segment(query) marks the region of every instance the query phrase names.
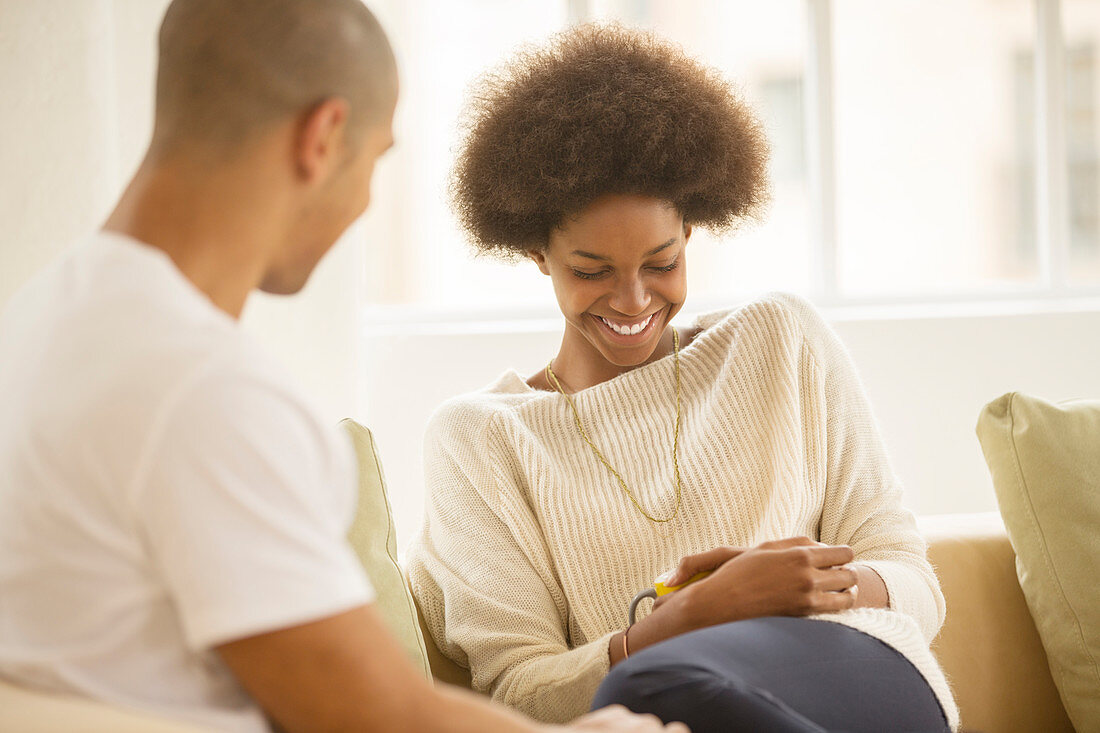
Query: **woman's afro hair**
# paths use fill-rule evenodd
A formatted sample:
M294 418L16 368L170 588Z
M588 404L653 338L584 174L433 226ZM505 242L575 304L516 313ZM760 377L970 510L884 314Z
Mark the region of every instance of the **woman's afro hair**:
M483 77L474 89L465 124L465 139L452 174L453 205L463 227L478 250L508 258L547 247L551 230L604 194L644 194L670 202L689 224L726 232L746 219L758 217L768 197L767 168L768 145L758 120L736 91L719 74L688 57L683 50L651 34L614 25L587 24L563 32L544 47L523 52L508 65Z

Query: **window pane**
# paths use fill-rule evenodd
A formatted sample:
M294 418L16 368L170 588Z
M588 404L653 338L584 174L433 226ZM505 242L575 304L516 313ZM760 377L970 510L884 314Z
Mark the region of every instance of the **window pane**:
M1100 109L1100 4L1092 0L1065 0L1063 7L1063 25L1066 44L1066 138L1068 162L1069 278L1073 285L1100 285Z
M595 0L590 3L594 16L649 28L682 45L689 54L715 68L740 87L766 127L772 150L770 169L773 199L763 223L720 240L706 232L698 231L693 235L689 264L692 301L726 302L733 294L779 289L806 292L809 282L808 203L803 102L807 19L803 0L774 0L765 4L754 0Z
M367 301L373 303L477 306L550 302L550 287L533 266L513 266L473 256L449 208L447 182L459 139L459 119L470 84L485 71L501 63L525 43L540 42L566 25L566 3L543 0L465 0L461 2L414 2L391 0L379 3L379 14L392 38L400 68L400 97L395 126L396 149L384 160L374 184L374 237L383 237L400 246L368 243Z
M464 3L386 2L381 16L394 37L402 72L402 92L395 132L398 147L382 164L375 187L376 208L386 211L384 236L401 243L400 247L372 247L371 268L367 275L369 300L374 303L482 306L537 307L553 303L549 283L527 262L514 266L472 256L447 206L447 176L459 141L457 121L468 86L478 75L507 59L522 43L540 43L565 25L567 3L536 0L478 0ZM694 234L690 262L693 300L728 300L729 294L779 288L804 291L809 281L806 183L803 111L805 23L803 0L781 0L763 5L747 0L598 0L589 4L593 17L657 29L660 34L682 44L691 55L720 70L741 88L766 125L772 147L773 200L763 224L745 229L720 242L702 230Z
M1038 275L1035 240L1033 55L1035 26L1033 4L1027 0L838 0L834 4L834 36L838 234L842 293L850 297L988 290L1034 283Z

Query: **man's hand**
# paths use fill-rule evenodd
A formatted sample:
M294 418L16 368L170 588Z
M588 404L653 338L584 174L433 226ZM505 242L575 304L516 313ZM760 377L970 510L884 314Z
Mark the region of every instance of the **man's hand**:
M635 715L622 706L614 705L596 711L580 718L566 728L566 730L596 733L683 733L689 733L689 729L685 724L677 722L665 725L654 715Z

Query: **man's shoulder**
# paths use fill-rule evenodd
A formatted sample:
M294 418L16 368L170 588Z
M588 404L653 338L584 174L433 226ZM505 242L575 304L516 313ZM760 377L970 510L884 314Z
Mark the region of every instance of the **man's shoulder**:
M0 421L21 427L58 446L80 445L87 454L112 456L111 465L127 473L162 424L185 411L193 423L207 413L212 420L252 423L286 406L281 415L302 414L304 422L316 422L315 412L280 365L230 317L218 309L181 276L164 254L132 243L96 236L79 242L24 287L11 302L0 321L0 389L18 397ZM274 405L260 415L257 406ZM233 410L244 402L251 410Z
M0 351L25 362L38 363L47 370L57 362L66 362L86 374L110 376L110 364L153 361L149 374L164 374L165 361L178 363L184 368L238 338L234 320L220 311L178 272L165 254L118 236L97 233L76 242L14 295L0 318Z

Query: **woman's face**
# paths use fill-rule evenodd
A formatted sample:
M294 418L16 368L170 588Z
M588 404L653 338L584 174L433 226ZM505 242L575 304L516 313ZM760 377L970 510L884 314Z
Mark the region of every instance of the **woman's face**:
M619 367L635 367L650 359L673 316L679 311L686 297L685 247L691 231L680 215L667 201L636 195L607 195L597 200L551 233L547 250L529 254L544 274L550 275L559 305L567 323L566 342Z

